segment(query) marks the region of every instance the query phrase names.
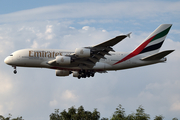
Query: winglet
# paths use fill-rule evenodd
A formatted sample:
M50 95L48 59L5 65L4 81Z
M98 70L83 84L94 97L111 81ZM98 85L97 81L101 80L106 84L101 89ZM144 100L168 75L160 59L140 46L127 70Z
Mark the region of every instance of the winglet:
M126 35L126 36L130 38L130 36L132 32L131 32Z

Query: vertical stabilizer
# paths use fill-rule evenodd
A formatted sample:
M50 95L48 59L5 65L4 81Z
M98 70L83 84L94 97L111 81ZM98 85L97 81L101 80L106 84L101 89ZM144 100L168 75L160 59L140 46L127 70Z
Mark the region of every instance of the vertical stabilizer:
M121 60L115 63L114 64L114 65L122 62L127 60L128 59L129 59L139 54L145 54L146 56L148 55L152 55L158 53L168 33L172 25L173 24L163 24L161 25L146 38L144 42L139 45L136 49L131 52L131 53Z
M172 25L173 24L163 24L161 25L146 38L144 42L137 47L133 52L140 54L150 54L148 55L154 54L158 52L159 52L160 49L170 29Z

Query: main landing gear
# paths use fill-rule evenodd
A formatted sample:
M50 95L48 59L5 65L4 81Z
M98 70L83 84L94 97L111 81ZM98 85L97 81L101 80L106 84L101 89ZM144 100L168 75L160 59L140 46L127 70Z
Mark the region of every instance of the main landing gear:
M14 67L14 71L13 71L15 75L17 73L16 66L12 66Z
M78 79L83 78L90 77L94 77L95 72L94 71L90 71L80 70L79 73Z

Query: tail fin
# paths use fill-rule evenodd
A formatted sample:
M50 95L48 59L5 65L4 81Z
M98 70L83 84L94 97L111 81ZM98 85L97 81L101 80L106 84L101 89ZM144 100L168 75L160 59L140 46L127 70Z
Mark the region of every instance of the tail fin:
M137 48L124 58L121 60L115 63L114 64L114 65L127 60L128 59L129 59L139 54L145 54L146 56L155 55L157 52L158 54L158 52L162 45L172 25L173 24L163 24L161 25L146 38L144 42L137 47Z
M133 53L138 54L146 54L151 55L159 52L160 49L170 29L172 25L173 24L163 24L161 25L146 38L144 42L137 47L133 52Z

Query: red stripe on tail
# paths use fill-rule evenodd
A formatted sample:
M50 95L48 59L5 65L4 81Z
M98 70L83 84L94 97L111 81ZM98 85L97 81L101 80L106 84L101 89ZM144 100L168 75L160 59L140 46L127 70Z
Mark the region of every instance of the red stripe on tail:
M150 38L143 43L137 48L132 52L124 58L121 60L113 64L114 65L115 65L122 62L127 60L139 54L149 43L150 41L151 43L151 40L156 36L154 36Z

